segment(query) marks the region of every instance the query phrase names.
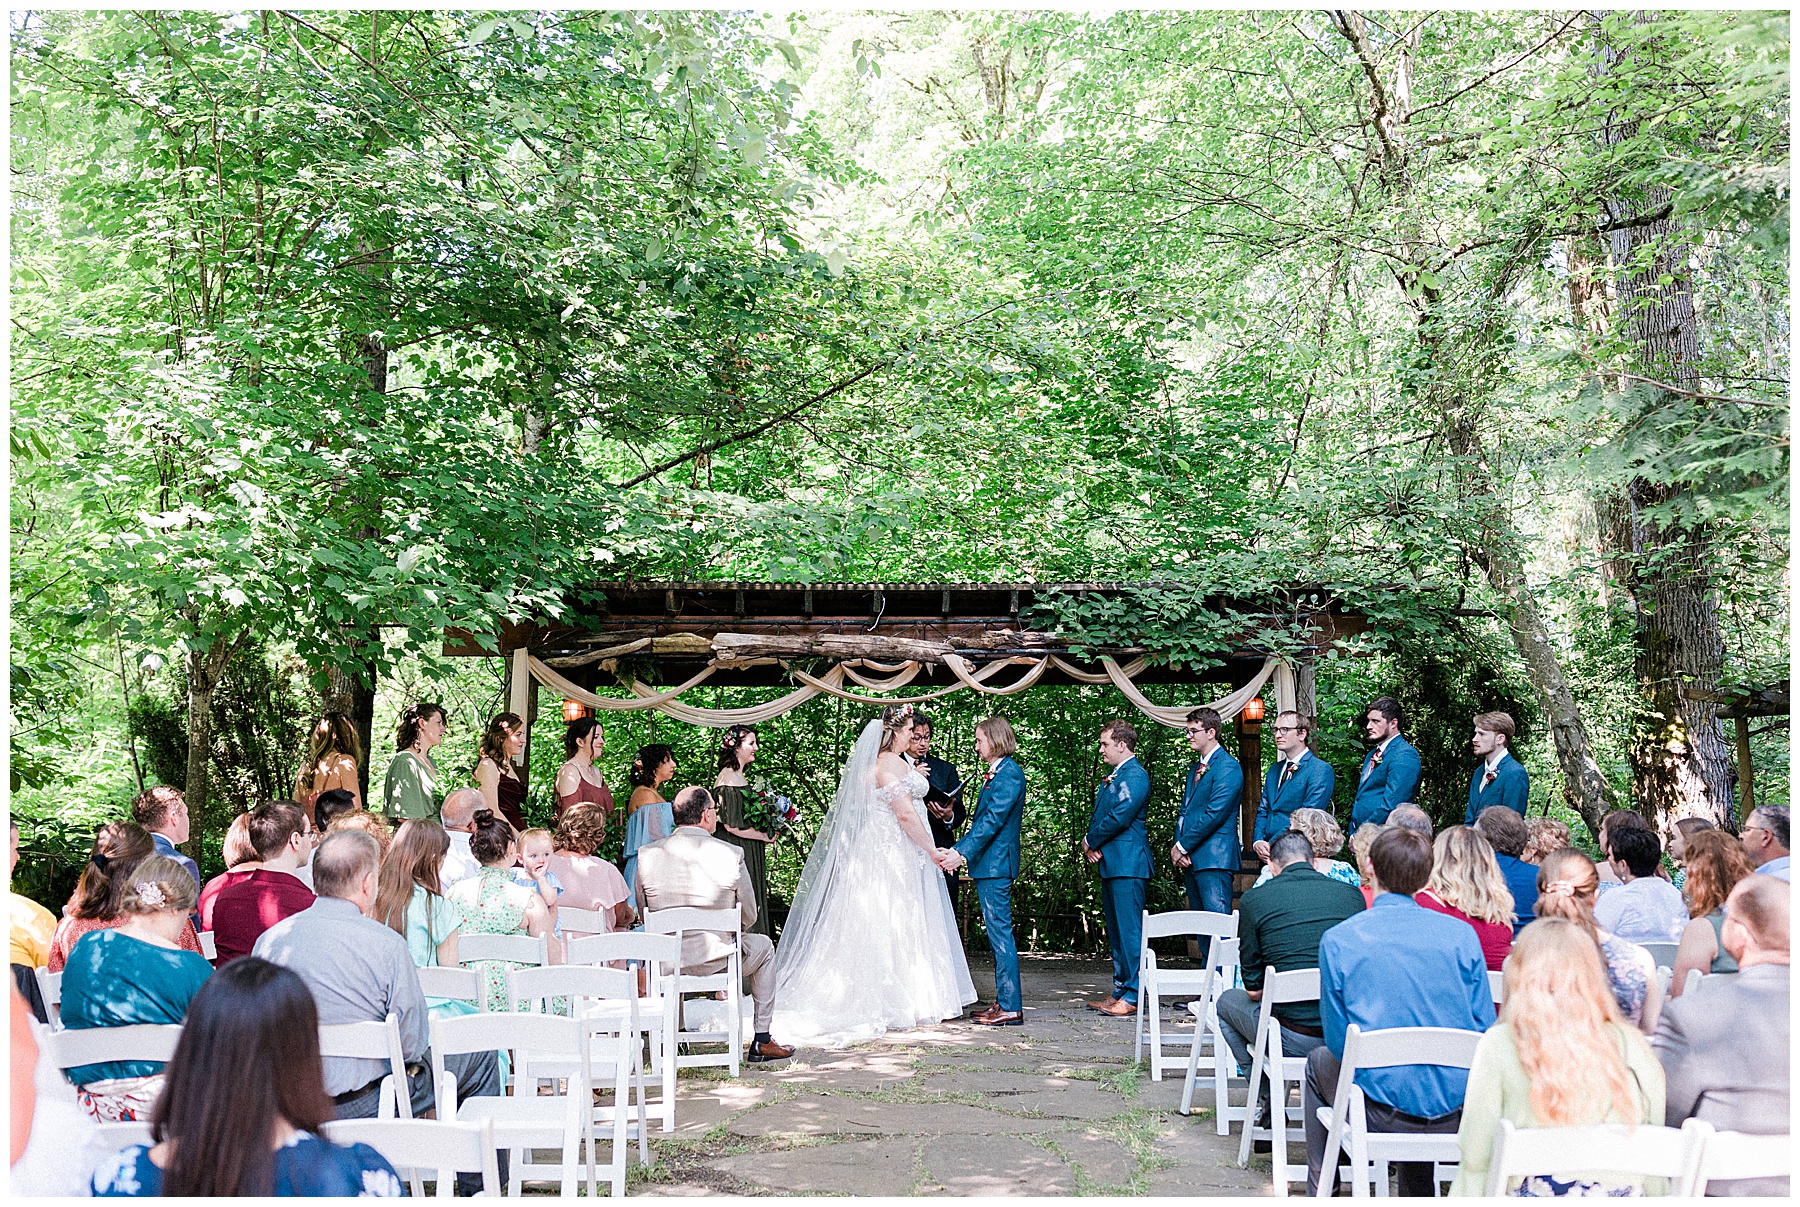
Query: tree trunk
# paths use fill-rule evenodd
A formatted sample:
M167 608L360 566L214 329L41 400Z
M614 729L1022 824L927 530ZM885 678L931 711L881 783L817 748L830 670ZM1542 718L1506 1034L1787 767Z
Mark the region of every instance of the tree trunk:
M208 833L223 830L222 820L210 817L210 761L212 750L212 728L211 707L216 690L226 667L242 641L242 637L229 640L216 636L208 649L190 648L188 652L188 748L186 778L183 791L192 823L186 852L198 862ZM189 619L197 624L198 616L190 611Z

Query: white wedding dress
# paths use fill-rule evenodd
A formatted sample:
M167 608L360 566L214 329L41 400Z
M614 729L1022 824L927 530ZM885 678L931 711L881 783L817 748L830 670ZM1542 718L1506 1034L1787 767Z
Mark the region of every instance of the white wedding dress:
M906 834L894 810L894 801L915 811L929 834L924 798L929 784L916 770L884 788L874 781L882 725L877 721L866 726L845 768L836 797L810 853L776 952L777 992L772 1035L781 1043L820 1048L842 1048L883 1034L958 1017L976 998L943 873Z

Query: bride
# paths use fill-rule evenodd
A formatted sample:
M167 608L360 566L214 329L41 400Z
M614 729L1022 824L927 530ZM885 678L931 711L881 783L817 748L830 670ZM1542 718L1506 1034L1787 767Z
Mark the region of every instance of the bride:
M957 930L944 875L933 860L935 851L924 808L927 780L900 756L910 742L912 715L910 705L889 707L865 727L847 762L834 802L808 857L777 952L776 1030L789 1042L811 1047L840 1048L898 1030L959 1017L976 996Z

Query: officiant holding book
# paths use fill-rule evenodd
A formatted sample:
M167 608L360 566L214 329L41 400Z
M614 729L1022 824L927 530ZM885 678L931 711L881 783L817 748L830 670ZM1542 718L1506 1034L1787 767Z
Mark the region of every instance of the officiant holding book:
M967 818L961 773L957 767L947 761L931 755L933 727L929 717L915 712L909 752L911 761L925 776L930 786L925 798L933 841L940 849L954 846L957 833L964 827ZM953 907L960 909L960 870L945 873Z

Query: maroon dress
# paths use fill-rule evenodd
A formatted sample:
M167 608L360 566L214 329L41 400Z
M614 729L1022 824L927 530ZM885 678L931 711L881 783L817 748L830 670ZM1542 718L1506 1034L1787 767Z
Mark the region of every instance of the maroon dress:
M555 804L555 819L560 821L567 808L580 803L599 805L609 822L616 804L609 789L603 784L597 785L592 784L584 778L578 776L578 784L575 792L567 796L558 795Z
M526 786L520 777L503 774L498 779L498 800L500 811L517 832L527 828L523 808L526 796Z

